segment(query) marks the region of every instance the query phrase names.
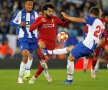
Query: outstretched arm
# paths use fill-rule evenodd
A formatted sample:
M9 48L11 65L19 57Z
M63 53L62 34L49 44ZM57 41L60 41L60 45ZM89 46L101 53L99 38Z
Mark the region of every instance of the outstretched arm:
M61 26L64 27L68 26L69 22L70 21L64 18L64 21L60 20L57 16L56 18L56 23Z
M66 13L62 12L60 13L64 16L63 17L71 21L76 22L86 23L86 20L83 18L79 18L66 15Z
M38 17L33 23L30 27L30 31L29 29L30 32L34 31L37 27L41 25L41 23L46 21L44 18Z

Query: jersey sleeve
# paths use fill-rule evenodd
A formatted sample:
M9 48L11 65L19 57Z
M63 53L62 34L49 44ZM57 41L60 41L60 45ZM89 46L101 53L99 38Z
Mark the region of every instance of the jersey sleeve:
M35 20L38 16L38 13L35 11L34 10L35 14Z
M10 23L8 24L15 26L19 26L20 22L19 24L19 20L21 19L21 11L17 11L14 15L10 21Z
M42 21L41 22L41 17L38 17L33 23L30 27L30 30L29 31L31 32L35 30L39 25L40 27L40 25Z
M56 18L56 23L61 26L64 27L68 26L69 22L65 19L64 21L60 20L58 17L54 17Z
M96 18L97 17L88 17L90 18L85 18L86 22L86 24L91 25L92 26Z

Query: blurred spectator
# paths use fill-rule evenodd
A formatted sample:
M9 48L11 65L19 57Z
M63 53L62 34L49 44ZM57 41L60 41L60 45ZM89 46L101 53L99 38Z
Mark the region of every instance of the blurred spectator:
M56 15L60 17L61 18L62 18L61 13L59 12L64 11L68 14L72 16L83 17L85 18L88 17L88 10L93 6L100 6L104 7L101 9L103 9L106 21L107 21L106 28L108 28L108 0L34 0L35 4L34 2L34 10L35 10L40 14L38 15L42 15L43 14L41 8L42 10L42 7L43 3L48 2L52 2L56 5L54 15ZM24 6L24 0L0 0L0 33L2 36L2 38L0 42L4 42L7 41L7 37L6 39L7 34L14 34L15 36L16 30L15 32L15 27L11 26L10 27L8 23L10 19L16 11L22 9ZM70 36L81 36L83 35L83 31L84 25L85 24L77 23L78 24L71 22L67 28L64 28L58 27L58 32L63 31L67 32L69 35Z
M14 1L13 6L12 13L15 13L19 8L18 9L19 5L18 1Z
M66 11L69 15L73 16L77 16L80 17L80 16L83 12L83 17L86 17L84 18L88 17L88 10L93 6L99 5L98 6L100 5L98 4L102 4L103 8L103 9L105 12L106 15L108 12L108 8L107 10L108 4L108 0L35 0L34 3L35 1L34 8L35 10L40 13L43 3L47 2L51 2L55 3L56 7L55 9L56 13L54 13L54 15L58 15L61 18L60 12L62 11ZM0 29L0 33L5 32L11 34L15 34L15 32L14 27L10 27L8 26L8 22L12 15L18 10L23 8L24 6L23 0L22 1L20 0L0 0L0 14L1 12L0 18L0 22L3 22L2 24L3 25L3 23L6 23L4 26L8 29L4 29L8 31L1 31ZM75 25L74 28L79 30L77 30L79 36L83 35L82 34L82 31L83 25L75 24L77 25L73 24ZM101 1L101 3L98 2ZM1 28L1 25L0 26ZM82 29L79 29L80 28Z
M68 33L70 37L73 36L78 36L78 32L75 28L75 27L74 23L70 23L68 29Z
M8 55L11 56L12 56L13 52L13 51L8 45L8 40L7 40L3 42L2 43L0 47L0 54L2 55L2 59L3 58Z

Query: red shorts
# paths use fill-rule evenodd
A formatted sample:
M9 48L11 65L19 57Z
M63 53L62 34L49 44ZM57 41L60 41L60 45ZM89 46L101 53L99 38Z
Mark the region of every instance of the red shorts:
M101 48L100 49L96 49L94 52L96 56L99 56Z
M45 43L47 50L54 50L56 46L56 42L47 40L43 38L38 38L38 42L41 41L43 41ZM40 60L45 60L45 58L42 54L41 50L39 50L37 51L39 56ZM48 54L47 56L50 58L52 56Z
M105 42L104 44L103 42L102 49L105 49L105 46L108 45L108 43Z
M100 49L96 49L94 52L97 57L100 53L102 47L103 50L105 50L105 46L108 45L108 43L103 43Z
M43 38L39 38L38 41L39 43L39 41L43 41L45 44L47 49L50 50L54 50L56 46L56 42L54 41L50 41Z

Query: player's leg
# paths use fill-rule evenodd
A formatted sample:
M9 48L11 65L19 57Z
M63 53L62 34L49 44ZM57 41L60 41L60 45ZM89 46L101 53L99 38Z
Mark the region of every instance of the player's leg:
M84 58L84 66L83 69L85 73L86 71L88 60L88 58L86 56L82 58Z
M26 49L22 51L22 61L20 65L19 77L18 78L18 83L23 83L23 79L22 81L23 76L26 66L26 65L28 58L28 50Z
M48 74L48 70L47 69L48 69L47 63L49 59L48 53L46 49L46 45L45 45L44 41L41 40L41 41L38 42L38 45L39 45L38 55L40 59L40 64L36 72L30 80L29 83L34 83L35 80L36 80L36 78L38 78L39 75L42 73L43 70L46 70L47 73L47 75L45 75L46 78L48 81L52 81L52 79L51 80L49 80L50 78L47 78L51 76ZM47 76L47 77L46 77Z
M33 59L33 53L32 55L29 51L28 60L26 64L26 69L24 73L23 79L26 80L27 80L27 77L28 79L31 75L31 74L30 70L32 65Z
M26 66L27 60L28 62L28 57L29 51L28 50L29 46L28 42L20 42L19 45L20 43L20 47L22 55L22 61L20 65L19 77L18 78L18 83L23 83L23 78L22 80Z
M38 53L40 59L40 63L41 65L44 69L48 69L47 65L48 59L49 61L49 56L47 55L49 55L47 50L45 42L43 40L39 40L38 44L39 48Z
M106 59L107 59L106 61L107 65L107 69L108 67L108 45L106 43L105 47Z
M25 71L23 79L27 80L27 77L28 79L31 75L30 70L32 65L33 59L33 55L35 50L36 51L38 47L37 42L37 41L29 44L29 50L28 61L26 65L26 71Z
M70 53L67 59L67 78L64 82L64 84L71 84L73 81L74 69L74 64L75 56L73 56L73 52L74 54L73 49L77 49L76 48L78 45L74 48L72 48Z
M74 62L75 58L73 57L71 53L70 54L67 60L67 78L64 82L64 84L71 84L73 80L74 68Z
M98 71L99 67L99 61L100 63L99 57L95 66L95 71Z
M66 54L70 52L74 47L73 45L71 46L70 46L60 49L48 50L48 53L51 54L58 55L62 54Z
M36 72L29 81L30 85L31 83L32 85L42 72L43 70L44 72L44 74L46 78L48 81L49 82L53 81L52 80L51 76L49 75L48 70L43 68L41 65L41 63L38 67Z
M84 46L82 42L80 43L78 43L75 48L74 47L70 53L69 58L68 56L67 70L68 75L67 76L67 80L63 83L67 84L71 84L73 80L74 68L74 62L75 58L76 60L81 57L90 55L92 52L92 51L85 46ZM82 51L82 49L83 49L83 50Z
M96 78L96 68L95 70L96 64L99 62L97 62L100 51L100 49L97 49L94 51L92 64L91 71L91 76L92 78Z
M93 59L92 63L91 72L91 76L92 78L96 78L95 66L97 61L94 59Z

